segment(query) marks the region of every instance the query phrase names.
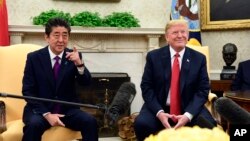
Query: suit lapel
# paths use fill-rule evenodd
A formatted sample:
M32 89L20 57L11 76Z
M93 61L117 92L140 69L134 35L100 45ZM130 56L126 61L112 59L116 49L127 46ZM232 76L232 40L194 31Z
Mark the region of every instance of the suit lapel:
M42 67L44 71L45 75L43 76L47 76L49 82L54 88L55 86L54 80L53 77L54 79L53 73L52 66L49 53L48 48L48 46L46 47L45 48L41 50L41 54L39 55L39 59L42 65Z
M63 77L65 73L65 65L64 67L65 59L65 55L64 54L66 53L64 53L61 59L61 63L59 72L58 77L58 79L56 85L56 91L57 91L63 79Z
M170 85L171 71L171 58L170 53L169 46L165 47L164 46L163 52L161 58L161 62L162 62L164 78L166 87L166 90L165 90L168 95L168 93ZM166 96L167 96L167 95L163 95Z
M56 85L56 93L60 85L66 74L67 70L68 68L69 70L69 65L70 63L68 59L66 59L66 52L69 50L65 49L64 52L64 53L61 59L61 63L58 79Z
M186 46L185 51L182 61L180 79L180 82L181 94L184 88L187 77L190 70L190 66L191 60L190 51Z

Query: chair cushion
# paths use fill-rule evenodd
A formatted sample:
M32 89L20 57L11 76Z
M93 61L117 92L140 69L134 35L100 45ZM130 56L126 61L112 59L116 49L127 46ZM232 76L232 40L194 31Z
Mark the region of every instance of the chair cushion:
M43 134L42 139L44 141L70 141L74 139L81 139L82 137L81 138L81 133L80 131L76 132L72 132L72 130L70 129L59 126L55 126L57 127L53 127L49 129Z
M22 139L23 132L22 134L23 129L22 129L24 124L23 123L21 119L20 120L16 120L9 122L6 124L7 128L7 130L1 134L1 135L3 139L3 141L21 141Z
M55 140L62 141L69 141L73 139L80 139L81 137L81 132L72 132L72 130L70 129L58 126L48 129L43 135L42 138L43 141L57 141ZM24 125L21 119L19 120L12 121L7 123L7 130L0 135L0 139L4 139L1 141L21 141L22 139L23 131L23 127Z

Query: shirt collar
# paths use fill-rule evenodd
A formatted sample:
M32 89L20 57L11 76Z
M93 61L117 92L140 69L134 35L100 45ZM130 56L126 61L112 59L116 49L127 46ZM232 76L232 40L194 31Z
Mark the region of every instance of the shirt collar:
M172 59L177 52L170 46L170 53ZM184 48L179 52L178 52L180 56L180 58L182 58L184 54L185 50L185 48Z
M62 51L59 55L55 55L50 48L50 46L48 46L49 54L52 61L56 56L59 56L62 60L62 58L64 51Z

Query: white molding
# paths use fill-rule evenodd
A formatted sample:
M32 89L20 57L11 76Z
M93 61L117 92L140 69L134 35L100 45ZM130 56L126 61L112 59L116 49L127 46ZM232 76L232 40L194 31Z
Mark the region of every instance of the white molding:
M125 28L107 27L86 27L76 26L72 26L72 30L71 33L74 34L114 34L133 35L164 35L164 29L162 28L137 28L139 27L131 28ZM14 33L14 32L33 33L44 33L44 27L39 25L9 25L9 32Z
M146 52L153 49L158 48L160 43L159 41L162 36L164 36L164 29L158 28L137 28L139 27L131 28L127 28L105 27L90 27L72 26L71 34L71 38L68 46L76 46L80 51L89 52L115 52L119 53L126 52ZM45 44L43 36L45 31L44 26L38 25L9 25L9 30L11 37L11 44L24 43Z

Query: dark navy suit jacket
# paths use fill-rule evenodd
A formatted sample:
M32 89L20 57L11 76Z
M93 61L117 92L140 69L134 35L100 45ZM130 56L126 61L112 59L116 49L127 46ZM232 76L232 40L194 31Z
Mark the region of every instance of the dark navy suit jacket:
M182 114L186 112L191 113L194 117L201 113L206 113L205 117L209 116L208 110L204 106L204 105L208 98L209 89L210 89L208 76L206 64L206 59L204 55L187 47L186 48L182 62L181 69L180 84L181 104L181 108ZM171 75L171 58L170 54L169 45L161 48L154 50L148 53L146 59L146 64L144 69L144 73L142 79L141 86L143 98L145 102L141 110L147 110L151 111L155 116L158 111L166 107L166 103L170 87Z
M22 92L24 96L29 96L42 98L53 99L63 100L71 102L79 102L75 90L75 82L77 82L84 85L90 83L91 79L90 71L85 67L83 75L79 75L77 68L73 62L65 58L66 52L70 52L71 50L66 48L62 57L60 70L59 75L57 82L54 80L52 66L48 49L48 46L39 50L28 54L24 74L23 83L23 87ZM51 112L54 103L43 102L32 100L26 100L27 102L24 112L24 119L25 117L26 111L32 111L36 114L42 114L47 112ZM61 114L65 114L72 108L80 108L73 106L61 105ZM81 54L80 55L81 58Z
M249 72L250 68L250 60L245 61L241 62L240 62L238 66L237 73L235 79L232 84L232 90L235 91L239 91L237 90L243 91L250 90L250 70Z

